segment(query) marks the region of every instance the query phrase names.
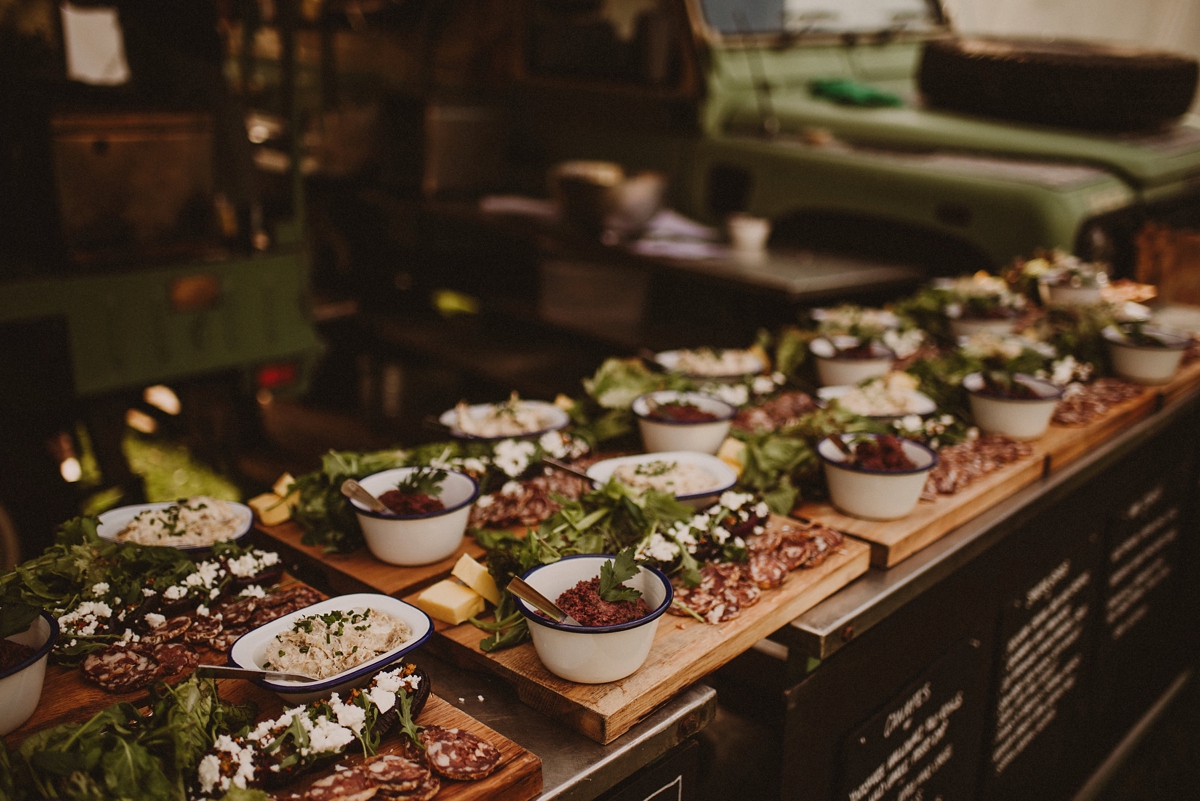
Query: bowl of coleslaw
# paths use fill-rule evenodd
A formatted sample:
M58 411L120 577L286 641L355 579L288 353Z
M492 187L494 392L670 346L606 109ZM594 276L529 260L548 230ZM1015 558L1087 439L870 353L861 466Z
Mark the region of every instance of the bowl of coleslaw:
M123 543L172 547L191 553L201 555L208 553L215 544L223 542L240 542L250 533L253 523L253 513L249 506L202 495L176 501L130 505L112 509L100 515L96 533L102 538Z
M673 493L680 502L699 508L710 505L736 484L737 474L729 465L714 455L690 451L670 451L611 458L596 463L587 469L587 475L600 486L612 479L637 492L652 490Z
M439 421L454 438L488 441L539 437L549 432L561 430L569 424L570 418L566 411L549 402L532 400L522 400L514 393L509 400L499 403L468 404L464 401L439 416Z

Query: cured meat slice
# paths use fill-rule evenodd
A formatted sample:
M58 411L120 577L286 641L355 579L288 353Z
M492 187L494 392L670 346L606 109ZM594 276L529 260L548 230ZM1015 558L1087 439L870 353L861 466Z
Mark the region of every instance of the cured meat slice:
M183 636L183 642L193 646L210 647L214 639L223 632L224 628L222 620L214 616L196 616L191 622L190 626Z
M1113 378L1102 378L1086 385L1072 385L1067 388L1063 397L1056 406L1052 421L1058 425L1068 426L1085 424L1105 414L1112 408L1142 394L1144 387Z
M778 586L785 581L790 570L784 559L775 552L760 552L751 554L749 561L749 570L751 578L759 588L764 589Z
M752 554L757 553L774 551L779 547L782 537L781 529L778 527L769 527L761 533L752 535L744 539L748 551Z
M398 792L382 788L375 797L379 799L387 799L391 801L429 801L437 795L441 787L441 782L438 776L431 771L426 771L426 777L417 787L410 791Z
M169 677L175 676L195 669L200 662L199 654L191 647L183 643L165 643L153 647L150 653L152 657L159 665L164 676Z
M377 795L378 789L360 768L335 772L316 781L310 786L303 797L304 801L366 801Z
M233 645L236 640L249 631L249 627L225 627L221 633L213 638L207 645L214 651L223 652L227 652Z
M430 769L423 759L419 762L404 756L390 754L381 756L365 764L363 769L368 779L381 789L396 793L414 791L430 774Z
M124 693L143 688L162 676L162 672L159 664L152 656L139 649L120 642L90 654L81 662L80 669L84 676L97 684L106 691L114 693Z
M987 434L975 440L970 440L939 449L938 454L939 462L930 472L922 495L922 499L933 500L939 495L952 495L963 489L976 479L1032 454L1032 447L1027 443L1015 441L998 434Z
M223 626L227 628L241 626L249 623L258 607L258 598L251 596L230 599L212 609L214 616L220 613Z
M457 728L445 728L437 726L428 726L421 731L420 738L426 748L427 759L432 770L444 777L459 780L479 780L494 772L502 756L497 748L469 731Z
M832 554L844 545L845 537L841 532L825 527L819 527L814 529L810 540L813 553L800 567L811 569L819 566Z
M181 640L191 625L191 618L183 616L176 616L166 620L160 625L151 629L146 633L141 635L139 642L143 645L152 646Z
M291 589L269 595L259 599L257 603L258 607L252 618L252 626L259 626L290 613L309 606L322 600L321 595L307 586L298 586Z

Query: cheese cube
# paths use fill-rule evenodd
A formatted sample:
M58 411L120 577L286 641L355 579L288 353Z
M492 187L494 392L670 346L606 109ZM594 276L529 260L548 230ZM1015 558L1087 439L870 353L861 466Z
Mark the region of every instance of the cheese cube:
M453 568L452 575L460 580L465 584L494 605L499 605L501 598L501 593L494 580L486 568L469 555L464 553Z
M740 474L744 466L745 450L745 445L740 441L731 437L727 437L718 449L717 456Z
M285 497L289 495L289 487L296 481L290 473L284 473L277 479L272 488L273 492L280 497Z
M263 525L274 526L287 521L291 516L291 507L285 499L274 493L269 492L261 494L250 499L247 504L254 512L256 516Z
M431 586L420 593L415 600L415 605L435 619L453 625L457 625L476 615L482 613L486 607L484 598L473 590L451 579L445 579Z

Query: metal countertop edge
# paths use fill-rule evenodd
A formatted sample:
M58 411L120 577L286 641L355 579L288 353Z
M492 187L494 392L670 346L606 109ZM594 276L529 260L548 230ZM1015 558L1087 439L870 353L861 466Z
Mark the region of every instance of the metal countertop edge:
M1200 388L1194 388L1170 404L1129 426L1100 447L1021 490L890 569L870 568L868 573L791 622L780 631L777 639L798 653L817 659L826 659L842 647L1009 534L1026 521L1080 487L1131 452L1148 439L1196 409Z

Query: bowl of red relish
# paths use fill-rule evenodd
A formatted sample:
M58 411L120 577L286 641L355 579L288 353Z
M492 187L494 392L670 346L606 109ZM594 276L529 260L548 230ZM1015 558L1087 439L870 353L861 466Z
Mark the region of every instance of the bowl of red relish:
M844 451L830 436L818 443L817 452L822 461L831 502L841 511L851 516L869 520L890 520L902 518L912 512L920 498L928 474L938 462L936 452L919 442L887 434L835 434L845 446Z
M522 576L530 585L557 604L581 625L573 625L554 621L516 597L514 602L528 621L533 644L540 660L550 673L572 682L594 684L618 681L636 672L647 659L652 646L659 619L673 601L673 590L669 579L658 569L644 565L638 566L636 574L623 582L623 586L640 593L637 599L609 602L598 596L598 587L604 565L618 558L602 554L564 556L560 561L534 567Z
M734 405L703 393L663 390L642 395L635 399L631 407L637 418L644 447L647 452L690 451L715 454L726 437L737 409Z
M50 612L44 611L33 619L26 630L0 640L0 735L6 735L23 725L34 713L40 701L49 653L58 641L60 630L56 619Z
M479 494L478 484L469 475L456 471L422 467L404 467L383 471L364 478L359 483L389 508L388 514L371 510L356 500L350 499L369 550L377 558L390 564L409 566L428 564L451 557L461 546L471 508Z

